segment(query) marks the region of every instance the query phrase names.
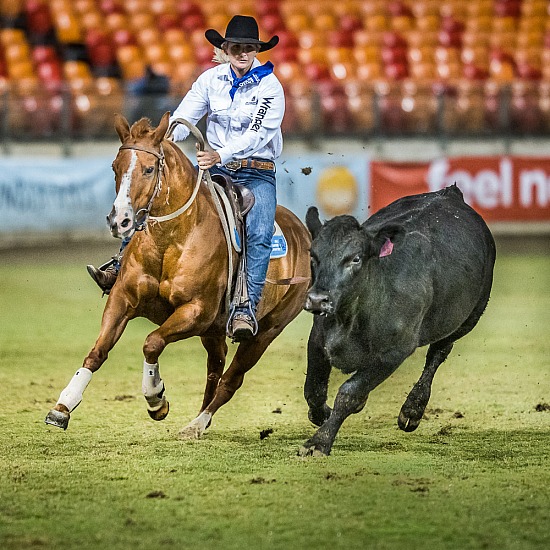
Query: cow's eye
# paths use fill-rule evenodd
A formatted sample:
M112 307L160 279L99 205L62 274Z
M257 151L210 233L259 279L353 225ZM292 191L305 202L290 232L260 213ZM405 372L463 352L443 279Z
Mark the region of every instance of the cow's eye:
M357 254L350 260L350 264L353 266L357 266L361 264L362 259L360 255L358 254Z
M152 166L145 168L144 173L146 175L151 175L154 171L154 167Z

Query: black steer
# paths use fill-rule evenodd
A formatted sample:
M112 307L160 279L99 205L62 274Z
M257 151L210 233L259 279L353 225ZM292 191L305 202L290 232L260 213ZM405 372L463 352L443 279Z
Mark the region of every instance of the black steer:
M472 330L486 307L491 290L495 255L494 239L483 219L465 203L458 187L452 186L440 191L401 198L379 211L361 225L352 216L339 216L322 225L316 207L308 210L306 223L314 239L311 250L313 284L308 293L305 309L316 314L308 344L308 365L304 393L309 409L309 419L320 427L298 452L302 455L328 455L341 425L349 415L361 411L365 405L370 391L391 375L416 348L429 344L424 371L402 406L398 419L399 428L412 432L419 424L430 397L432 380L438 367L448 357L454 342ZM332 411L326 403L329 377L332 366L352 375L339 388Z

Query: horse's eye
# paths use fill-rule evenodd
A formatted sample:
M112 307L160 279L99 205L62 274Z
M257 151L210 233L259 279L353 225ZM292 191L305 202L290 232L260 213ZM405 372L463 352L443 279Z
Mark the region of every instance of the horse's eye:
M145 168L144 173L146 175L151 175L154 171L154 167L152 166Z

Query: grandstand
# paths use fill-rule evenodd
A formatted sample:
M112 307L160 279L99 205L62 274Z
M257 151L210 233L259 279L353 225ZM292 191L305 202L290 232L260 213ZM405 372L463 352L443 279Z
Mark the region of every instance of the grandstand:
M463 0L317 0L313 3L293 0L247 0L195 2L190 0L0 0L0 134L14 140L39 140L66 137L77 140L111 138L113 112L149 116L155 121L160 113L174 108L198 74L212 65L212 48L204 38L205 28L223 30L234 13L251 14L257 18L263 39L278 33L281 44L258 58L272 61L286 91L287 107L283 130L287 136L342 136L351 137L420 135L429 137L542 136L550 135L550 3L545 0L480 0L468 3Z

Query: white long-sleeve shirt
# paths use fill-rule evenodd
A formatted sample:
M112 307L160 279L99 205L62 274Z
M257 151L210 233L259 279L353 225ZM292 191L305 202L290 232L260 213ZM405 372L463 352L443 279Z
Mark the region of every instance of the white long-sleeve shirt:
M195 125L207 112L207 139L212 148L220 155L222 165L233 160L253 157L273 160L279 157L282 151L282 134L280 128L285 108L284 89L273 72L259 81L245 85L237 90L232 101L230 93L233 81L229 63L224 63L207 70L199 76L170 118L170 122L177 118L183 118ZM174 129L174 141L181 141L188 136L189 130L181 124ZM255 58L251 69L260 66L260 62Z

